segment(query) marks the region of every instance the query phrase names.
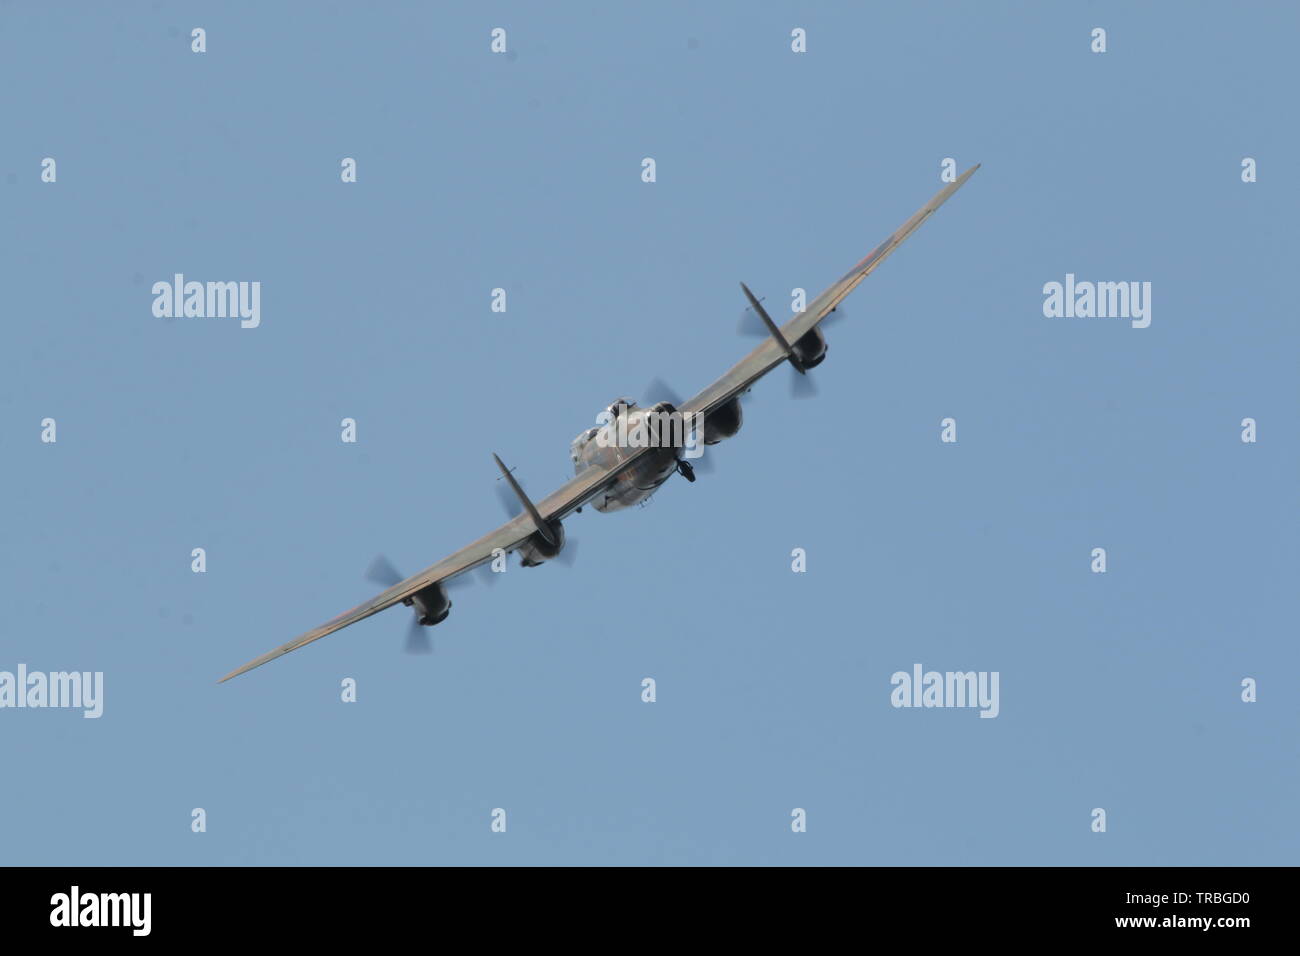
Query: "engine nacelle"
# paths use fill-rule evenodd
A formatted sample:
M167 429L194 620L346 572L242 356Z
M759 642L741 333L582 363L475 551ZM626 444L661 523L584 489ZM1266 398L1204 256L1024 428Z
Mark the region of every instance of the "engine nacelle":
M416 617L419 624L428 626L440 623L448 616L452 604L441 584L433 584L417 592L402 602L414 608Z
M561 522L556 520L549 522L549 527L553 534L556 543L552 545L538 531L531 534L519 548L522 567L535 567L557 556L564 546L565 540L564 530Z
M736 397L713 411L705 415L704 426L704 440L706 445L716 444L725 439L734 436L740 429L743 417L739 397Z
M828 347L824 337L818 328L814 327L790 346L805 369L814 368L824 360Z

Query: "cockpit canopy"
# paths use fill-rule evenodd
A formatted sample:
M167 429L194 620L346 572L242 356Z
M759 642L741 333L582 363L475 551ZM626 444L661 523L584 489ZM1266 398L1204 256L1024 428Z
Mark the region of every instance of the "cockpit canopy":
M617 416L619 409L619 405L624 406L629 410L636 407L636 402L629 398L623 397L616 400L609 405L606 410L612 417Z

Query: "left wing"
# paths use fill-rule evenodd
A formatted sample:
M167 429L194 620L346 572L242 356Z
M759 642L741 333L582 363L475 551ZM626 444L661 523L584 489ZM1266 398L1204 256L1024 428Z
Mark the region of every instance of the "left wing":
M981 167L977 164L942 189L899 228L837 281L810 302L805 309L780 327L780 332L787 343L794 343L818 324L881 263ZM743 392L764 375L787 359L787 354L774 337L769 337L723 376L685 403L679 410L685 414L711 412Z
M422 571L400 582L375 597L231 672L217 682L223 682L364 619L403 601L430 585L445 582L491 559L496 548L510 553L526 540L537 528L527 510L506 524ZM563 517L607 488L626 467L651 448L627 448L619 462L614 468L590 467L536 504L537 511L547 521Z

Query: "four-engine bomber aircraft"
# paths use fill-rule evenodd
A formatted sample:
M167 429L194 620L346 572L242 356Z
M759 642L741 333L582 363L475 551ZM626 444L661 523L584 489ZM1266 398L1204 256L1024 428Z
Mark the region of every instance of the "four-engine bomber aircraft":
M381 558L376 567L392 585L376 597L229 673L223 682L399 603L414 608L413 632L443 622L452 607L445 586L452 579L509 552L519 551L523 566L535 566L560 555L566 544L562 519L590 502L598 511L620 510L645 500L675 472L694 482L694 471L679 442L643 442L634 447L612 441L596 427L579 434L570 447L577 476L537 503L531 501L498 457L495 461L523 509L505 525L404 581ZM753 311L766 328L768 338L729 371L687 402L659 402L649 409L639 409L628 399L618 400L606 411L625 420L629 428L666 412L702 423L704 444L713 445L738 433L742 419L740 397L760 378L785 361L792 366L797 382L824 360L828 348L818 325L835 311L840 302L974 174L978 164L947 185L873 251L780 328L746 286L741 285Z

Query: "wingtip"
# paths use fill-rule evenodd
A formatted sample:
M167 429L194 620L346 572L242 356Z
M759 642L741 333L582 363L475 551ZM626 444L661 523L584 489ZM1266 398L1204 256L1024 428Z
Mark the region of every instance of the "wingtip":
M218 684L223 683L243 674L267 662L274 657L279 655L267 655L262 658L256 659L230 672L217 681Z

